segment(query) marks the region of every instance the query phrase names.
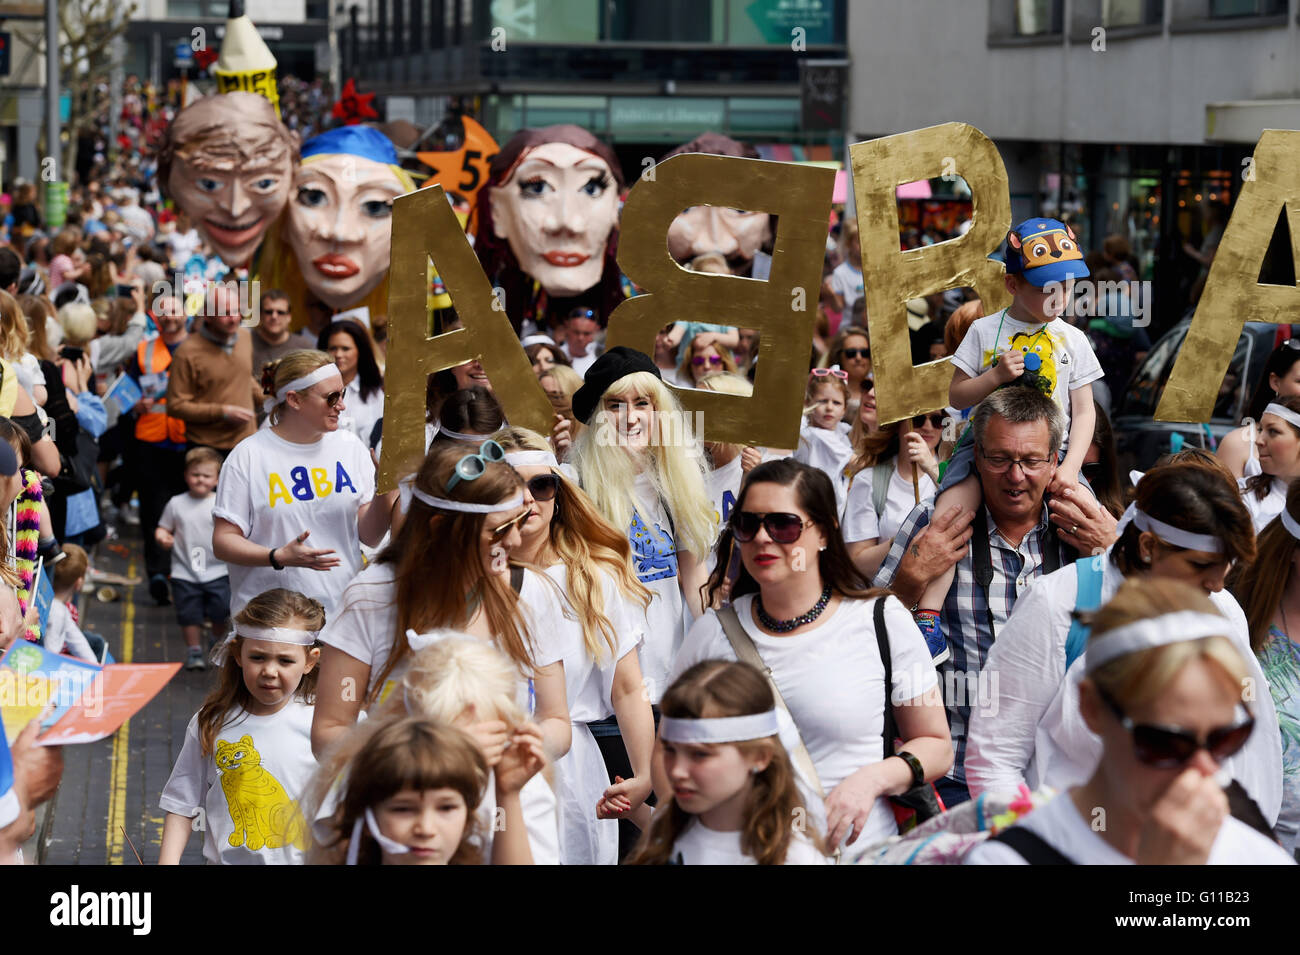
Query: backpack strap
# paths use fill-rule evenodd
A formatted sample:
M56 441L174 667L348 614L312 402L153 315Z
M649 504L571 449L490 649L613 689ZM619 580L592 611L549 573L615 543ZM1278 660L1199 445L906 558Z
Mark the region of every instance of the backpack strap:
M521 593L524 577L524 567L512 564L510 567L510 584L511 588L517 595Z
M1086 557L1074 561L1077 581L1076 611L1091 611L1100 608L1103 578L1103 569L1098 565L1098 558ZM1065 646L1066 657L1065 668L1067 672L1076 659L1083 654L1090 629L1077 619L1072 619Z
M874 464L872 471L872 504L878 520L883 516L886 505L889 483L891 479L890 471L896 466L891 460Z
M1021 825L1015 825L994 836L990 841L999 842L1010 847L1031 865L1074 865L1073 861L1058 851L1040 836Z
M752 640L744 630L734 605L722 608L717 613L725 634L739 661L751 665L763 673L773 694L776 706L788 715L795 727L798 744L796 749L790 754L815 787L820 797L826 798L818 773L780 691L770 669L762 659Z
M876 639L884 673L885 703L882 733L883 739L882 759L888 758L894 754L898 731L892 705L892 655L884 618L885 598L880 596L874 603L873 616Z

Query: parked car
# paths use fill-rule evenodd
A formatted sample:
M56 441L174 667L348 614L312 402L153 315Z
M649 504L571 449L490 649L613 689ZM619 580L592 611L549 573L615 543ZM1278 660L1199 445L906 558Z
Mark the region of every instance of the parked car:
M1210 421L1199 424L1155 421L1153 416L1191 324L1189 316L1180 321L1155 344L1130 380L1112 422L1117 444L1121 475L1131 469L1146 470L1161 456L1187 446L1216 449L1223 436L1241 423L1272 350L1291 337L1291 325L1267 323L1246 323L1222 383Z

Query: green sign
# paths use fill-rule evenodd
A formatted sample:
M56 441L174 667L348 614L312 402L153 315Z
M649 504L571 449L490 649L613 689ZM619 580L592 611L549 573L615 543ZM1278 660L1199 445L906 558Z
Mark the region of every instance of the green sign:
M734 45L789 44L799 37L808 46L835 43L834 26L834 0L727 0L729 7L729 30L728 43ZM796 29L803 30L802 34L795 33Z
M59 229L65 224L69 192L69 187L66 181L45 182L44 210L47 229Z
M625 138L638 134L649 141L688 139L699 133L724 127L726 115L725 102L719 98L672 97L613 97L610 103L610 133Z

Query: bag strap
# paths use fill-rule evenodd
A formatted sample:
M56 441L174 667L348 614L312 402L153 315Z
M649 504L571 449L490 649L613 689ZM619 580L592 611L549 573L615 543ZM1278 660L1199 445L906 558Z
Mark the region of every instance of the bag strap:
M1031 865L1075 865L1073 861L1061 853L1038 835L1020 824L1009 828L994 837L989 841L999 842L1010 847Z
M825 794L818 774L800 733L769 668L762 659L752 640L744 630L734 605L723 608L717 612L725 634L739 661L751 665L765 675L777 707L788 715L795 727L798 746L791 754L795 762L814 785L819 796L824 800Z
M1096 566L1096 557L1084 557L1075 561L1077 591L1075 611L1091 611L1100 608L1103 577L1103 571L1101 567ZM1084 652L1090 629L1077 619L1072 619L1065 646L1066 659L1065 668L1067 673L1071 666Z
M992 564L991 546L987 522L987 510L981 505L977 509L972 525L973 534L970 542L973 574L976 586L983 590L986 607L987 623L991 639L996 639L996 624L991 607L990 590L994 575Z
M516 595L521 593L524 577L524 568L517 565L510 565L510 586Z
M888 758L894 754L898 731L892 704L892 654L884 619L885 597L878 597L875 602L873 610L874 629L880 656L883 665L885 697L884 716L882 732L883 740L882 759Z
M895 466L890 460L874 464L872 471L872 505L878 519L883 515L886 506L889 483L891 479L890 471Z

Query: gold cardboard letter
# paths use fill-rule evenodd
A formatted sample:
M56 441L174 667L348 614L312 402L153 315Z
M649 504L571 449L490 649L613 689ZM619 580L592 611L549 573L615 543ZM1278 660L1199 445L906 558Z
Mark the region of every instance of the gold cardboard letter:
M1300 304L1300 288L1258 284L1258 276L1281 210L1286 212L1297 275L1300 275L1300 130L1264 130L1254 153L1255 178L1245 181L1219 245L1189 329L1154 416L1157 421L1204 422L1210 421L1219 391L1245 322L1291 322Z
M880 424L887 424L947 406L952 369L947 358L913 367L905 304L908 300L957 287L974 287L988 315L1010 304L1003 282L1004 266L987 258L1004 239L1010 227L1010 202L1007 172L994 144L981 131L965 123L949 123L852 145L850 152L861 245L873 368ZM901 184L955 172L961 175L971 187L973 201L972 226L965 236L924 248L901 251L896 189Z
M414 467L424 454L426 376L477 358L494 384L495 392L510 422L549 435L554 420L551 404L537 379L504 310L494 308L495 296L440 185L399 196L394 200L389 288L389 338L385 385L384 444L379 483L381 493L395 487L398 476ZM428 271L430 258L443 278L464 327L432 338L428 335Z
M698 413L705 440L793 448L797 441L833 186L833 169L695 153L675 156L657 165L655 180L640 180L632 187L624 207L617 260L625 274L648 293L622 302L609 317L608 344L625 345L653 356L655 332L669 321L693 321L757 329L761 334L755 390L751 398L678 388L677 395L687 412ZM768 212L779 217L769 280L689 272L677 265L667 249L668 226L683 209L699 204Z

